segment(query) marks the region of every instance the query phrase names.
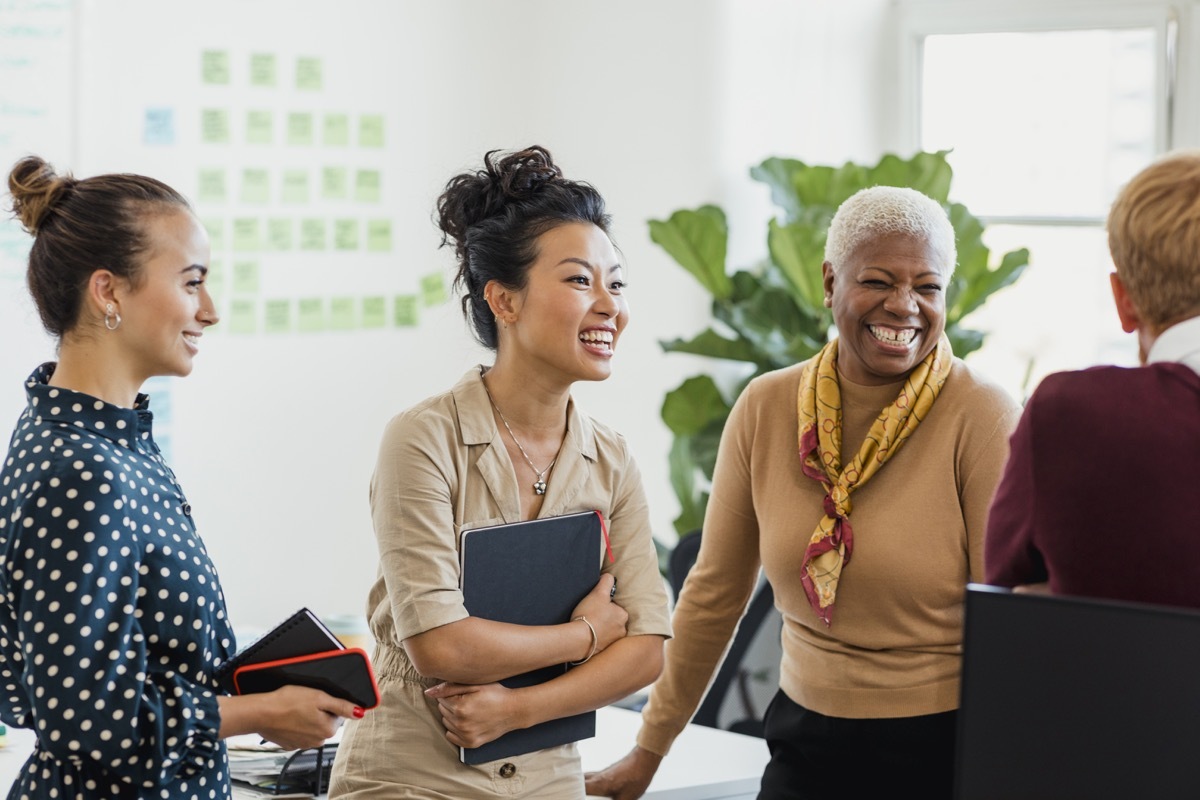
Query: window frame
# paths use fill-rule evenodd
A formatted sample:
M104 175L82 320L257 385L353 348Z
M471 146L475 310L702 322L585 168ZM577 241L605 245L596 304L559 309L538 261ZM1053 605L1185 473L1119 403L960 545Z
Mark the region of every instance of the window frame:
M1156 52L1154 143L1156 156L1178 147L1200 145L1200 0L1009 0L1003 4L981 0L899 0L898 48L899 70L898 144L903 152L915 152L921 149L923 47L926 36L982 33L1059 31L1134 28L1152 28ZM1030 215L980 216L984 224L995 224L1103 227L1104 218Z

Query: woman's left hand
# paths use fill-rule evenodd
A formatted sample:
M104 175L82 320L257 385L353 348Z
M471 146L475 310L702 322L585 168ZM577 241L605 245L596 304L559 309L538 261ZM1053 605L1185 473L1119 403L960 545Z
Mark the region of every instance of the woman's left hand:
M512 691L498 683L472 685L444 682L426 690L425 695L436 700L450 743L462 747L477 747L499 738L503 734L523 726L517 716Z

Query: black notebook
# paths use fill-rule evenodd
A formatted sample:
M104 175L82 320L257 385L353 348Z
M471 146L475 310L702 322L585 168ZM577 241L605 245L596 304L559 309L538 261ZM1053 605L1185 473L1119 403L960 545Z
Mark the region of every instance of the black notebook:
M345 647L330 630L308 608L301 608L287 619L240 651L217 669L215 676L223 690L233 694L235 690L233 679L235 670L248 665L287 659L335 650L341 650Z
M496 621L526 625L550 625L568 622L572 611L600 579L602 524L599 512L593 511L463 531L460 545L461 583L466 607L470 615ZM460 748L460 758L466 764L479 764L564 744L595 736L595 711L544 722L529 728L516 730L478 748ZM500 683L512 689L538 684L565 674L568 664L561 664L507 678Z

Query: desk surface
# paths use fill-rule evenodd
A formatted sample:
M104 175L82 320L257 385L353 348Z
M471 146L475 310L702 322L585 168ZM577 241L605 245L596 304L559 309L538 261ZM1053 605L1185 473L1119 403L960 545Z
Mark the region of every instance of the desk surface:
M688 725L673 744L670 754L665 758L644 797L650 800L754 800L759 790L761 776L770 757L765 742L761 739L697 725ZM640 724L640 713L609 706L599 710L597 716L597 736L578 744L585 772L598 770L623 757L633 747Z
M676 741L669 756L663 762L645 797L649 800L752 800L757 795L760 777L769 757L764 740L690 724ZM617 708L604 708L597 713L597 737L579 743L579 748L585 770L598 770L622 757L632 748L640 722L639 713ZM33 747L34 735L30 730L9 729L6 747L0 749L0 797L5 795Z

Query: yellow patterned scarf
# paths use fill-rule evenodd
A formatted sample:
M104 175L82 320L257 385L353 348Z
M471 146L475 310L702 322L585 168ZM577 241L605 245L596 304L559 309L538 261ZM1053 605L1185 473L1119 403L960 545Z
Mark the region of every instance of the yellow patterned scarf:
M952 354L949 340L943 334L934 350L911 371L895 401L883 409L873 424L853 461L843 471L841 463L842 424L840 390L837 369L838 340L831 341L809 363L802 373L798 395L799 449L804 474L820 482L825 489L824 515L811 536L804 555L802 582L808 599L819 617L830 626L839 579L853 552L853 533L848 519L852 507L850 495L858 487L866 483L901 447L928 413L942 388L951 368Z

